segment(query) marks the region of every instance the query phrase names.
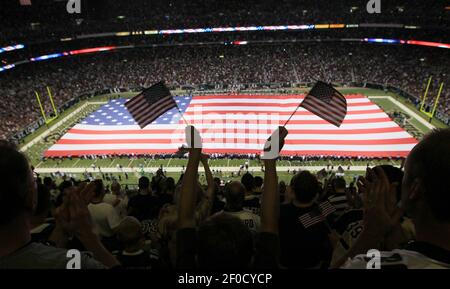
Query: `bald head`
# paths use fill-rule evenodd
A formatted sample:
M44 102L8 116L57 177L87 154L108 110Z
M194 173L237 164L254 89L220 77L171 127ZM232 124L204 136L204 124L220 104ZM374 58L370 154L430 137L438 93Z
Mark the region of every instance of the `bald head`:
M242 210L245 194L246 188L239 182L237 180L226 185L225 190L226 206L227 210L234 211L238 211Z

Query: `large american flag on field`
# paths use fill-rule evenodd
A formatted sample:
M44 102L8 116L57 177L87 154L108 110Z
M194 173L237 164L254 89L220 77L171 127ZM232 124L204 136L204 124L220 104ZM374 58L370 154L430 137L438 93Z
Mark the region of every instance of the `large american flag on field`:
M388 115L363 95L346 95L347 114L339 128L301 107L300 107L286 126L289 132L281 154L288 155L371 157L405 157L417 141L388 117ZM231 95L217 95L175 96L174 99L188 123L195 125L202 134L204 152L212 153L260 154L266 140L279 125L283 125L298 105L304 99L304 95L245 95L241 94ZM185 125L177 108L171 108L142 130L125 107L126 99L116 99L103 105L69 130L46 152L44 156L64 156L134 154L166 154L175 153L185 142Z

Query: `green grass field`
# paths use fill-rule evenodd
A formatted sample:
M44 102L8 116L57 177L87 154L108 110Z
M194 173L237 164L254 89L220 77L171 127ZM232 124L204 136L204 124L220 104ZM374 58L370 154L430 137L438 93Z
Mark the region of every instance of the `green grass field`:
M117 179L120 174L124 183L135 184L142 171L141 167L149 168L146 173L156 170L161 165L165 168L174 168L166 174L177 179L181 172L172 170L186 166L186 159L158 159L160 160L141 158L110 158L93 160L80 158L42 161L41 154L53 144L52 137L42 138L47 135L63 135L66 130L70 128L99 107L103 103L107 102L112 95L104 95L80 102L63 113L47 127L42 127L31 135L27 136L21 147L37 170L46 169L55 172L66 169L78 169L82 171L91 167L93 164L106 172L120 165L124 168L133 168L134 172L129 174L129 179L125 182L123 173L112 173ZM427 133L431 128L426 124L427 118L416 110L414 106L401 97L394 94L378 90L357 88L344 88L339 90L344 94L363 94L370 97L372 101L378 105L386 112L400 111L410 116L408 120L408 128L419 135ZM246 160L241 159L225 159L221 160L210 160L211 168L219 170L226 167L240 167ZM320 167L328 165L329 161L300 162L283 160L277 164L281 167L303 167L307 166ZM365 161L348 160L333 163L334 167L343 166L362 167L368 165L377 165L379 161ZM259 168L254 170L255 175L262 174L259 161L248 160L250 167ZM280 180L288 181L291 175L286 172L280 172ZM363 172L357 170L347 173L349 179ZM226 180L232 179L231 172L225 172L220 176ZM432 125L436 127L444 127L445 125L434 119ZM68 173L78 178L82 177L82 173ZM121 93L120 96L132 96L132 93ZM390 161L391 164L398 165L399 161ZM413 115L409 114L406 110L412 111ZM101 173L97 172L97 176L101 176ZM44 177L49 173L43 173Z

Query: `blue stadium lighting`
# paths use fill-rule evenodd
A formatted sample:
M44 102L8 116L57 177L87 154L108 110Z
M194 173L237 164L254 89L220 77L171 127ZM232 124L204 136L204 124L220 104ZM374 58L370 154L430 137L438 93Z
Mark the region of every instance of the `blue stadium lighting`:
M287 28L289 30L303 30L314 29L314 25L288 25Z
M254 31L258 30L257 27L253 26L254 27L236 27L236 30L239 31Z
M268 31L293 30L323 29L334 28L355 28L359 26L358 24L320 24L316 25L282 25L272 26L226 27L208 28L186 29L178 29L158 30L144 31L144 34L158 34L162 35L171 34L212 33L246 31L259 31L263 30ZM361 41L371 43L398 44L417 45L450 49L450 43L429 42L417 40L386 39L382 38L363 38L361 39L341 39L341 41ZM115 49L118 48L112 46L110 47L103 47L91 48L51 54L28 59L14 63L17 65L10 65L1 67L0 72L13 68L18 65L29 62L42 61L54 58L84 53L99 52ZM25 44L18 44L0 48L0 53L24 48ZM246 41L237 41L233 42L224 42L225 45L245 45L249 43ZM127 31L114 34L118 36L122 36L122 33L128 33ZM125 46L119 48L132 48L132 46ZM85 38L95 37L94 35L88 36ZM140 35L143 33L137 33Z
M276 31L281 30L287 30L288 28L288 26L263 26L264 30Z
M15 50L23 49L26 46L22 44L18 44L16 45L8 46L0 48L0 53L7 52Z
M185 32L181 29L176 29L178 30L161 30L157 33L160 34L180 34Z
M209 32L205 29L203 28L200 28L196 29L183 29L181 30L185 33L202 33Z
M34 58L31 58L30 61L41 61L64 56L64 54L62 53L54 53L56 54L45 55Z
M2 72L6 70L14 68L16 66L13 64L9 64L11 65L5 65L7 66L0 67L0 72Z
M375 38L367 38L363 39L367 42L374 43L381 43L396 44L400 43L400 40L395 39L391 39Z
M236 31L236 28L232 27L221 27L217 28L213 28L212 31L213 32L231 32Z

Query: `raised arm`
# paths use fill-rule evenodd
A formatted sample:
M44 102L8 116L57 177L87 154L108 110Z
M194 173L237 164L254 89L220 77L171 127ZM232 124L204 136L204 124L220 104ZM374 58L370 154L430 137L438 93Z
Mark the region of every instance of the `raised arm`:
M279 127L272 135L266 143L264 152L261 158L264 160L265 169L264 180L264 191L262 196L261 209L261 232L266 232L276 234L278 234L279 204L279 196L277 175L276 168L276 160L284 144L284 140L288 133L284 127Z
M189 156L188 161L181 185L181 192L178 213L178 229L189 228L195 228L195 212L197 195L196 197L196 190L198 170L198 166L201 158L201 141L199 133L193 126L188 126L186 129L186 137L188 146Z
M210 200L212 200L214 197L215 185L213 176L208 163L208 159L207 155L203 154L201 156L201 162L204 168L207 185L206 197Z
M277 186L276 160L272 159L264 160L265 169L264 176L264 190L261 203L261 232L267 232L271 233L278 234L279 203L279 192Z

